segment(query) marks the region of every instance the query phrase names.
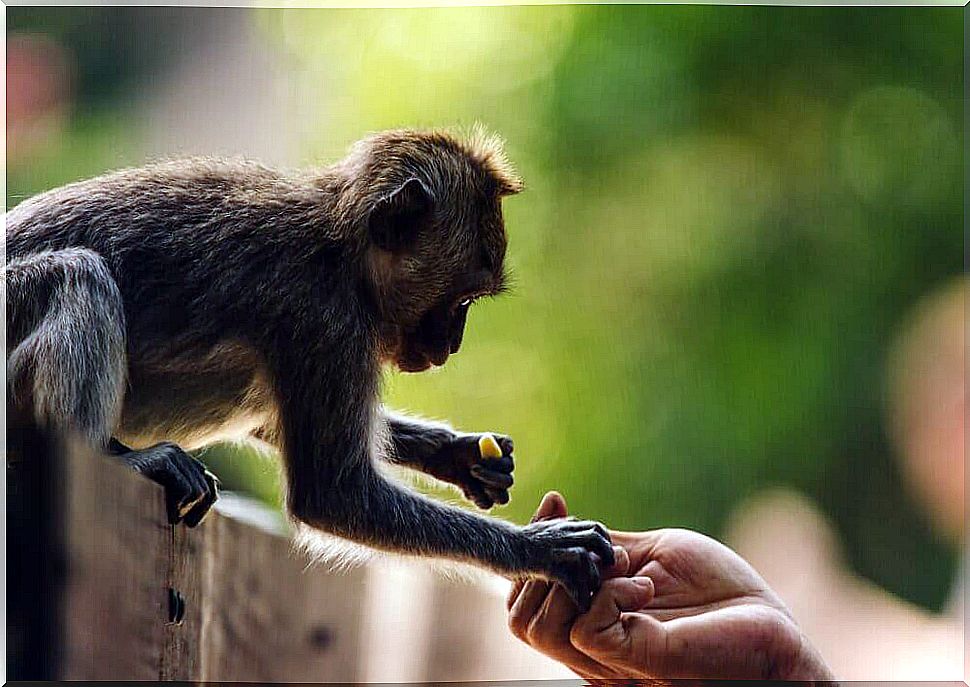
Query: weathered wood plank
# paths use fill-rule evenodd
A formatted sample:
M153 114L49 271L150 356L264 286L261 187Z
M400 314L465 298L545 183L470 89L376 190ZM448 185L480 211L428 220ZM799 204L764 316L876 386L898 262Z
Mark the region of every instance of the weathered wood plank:
M164 626L164 634L160 668L160 679L186 681L199 679L203 655L205 651L203 628L203 602L208 593L204 585L202 570L217 514L211 512L203 523L193 530L183 526L166 526L170 532L165 545L166 556L162 564L165 570L165 592L167 621Z
M570 677L570 672L518 643L506 630L502 591L491 580L475 584L437 576L424 562L379 560L340 574L309 564L285 533L252 523L273 521L244 505L245 499L225 499L235 517L214 511L197 529L167 525L161 488L111 459L74 447L62 451L18 482L17 499L22 520L35 496L50 517L43 519L49 541L34 555L42 580L33 599L51 598L43 607L51 632L32 632L43 641L18 679L56 678L74 680L160 680L250 682L458 681ZM172 598L180 600L181 611L173 616ZM49 672L41 663L46 656L54 666ZM13 632L15 649L21 638Z
M212 681L353 681L358 679L360 622L366 575L364 569L342 574L331 573L321 567L308 567L305 558L294 550L289 540L226 517L216 517L214 523L206 523L208 545L204 566L203 632L205 639L201 679Z
M65 572L62 615L64 651L60 679L131 679L156 680L160 678L167 617L166 592L172 532L165 519L161 488L105 458L74 448L63 452L65 482L62 487L66 505L63 514Z
M364 571L340 574L317 567L307 570L307 562L286 537L213 512L195 530L166 523L161 488L108 459L75 449L66 452L65 567L62 613L64 624L64 659L57 675L63 679L258 681L353 681L357 676ZM171 618L170 597L174 594L183 603L184 616Z

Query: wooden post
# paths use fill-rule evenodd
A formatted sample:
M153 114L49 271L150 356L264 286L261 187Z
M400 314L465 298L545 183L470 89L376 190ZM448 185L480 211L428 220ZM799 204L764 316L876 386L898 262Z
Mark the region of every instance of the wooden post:
M483 584L446 580L422 562L375 561L340 574L309 563L294 547L280 519L254 517L254 506L241 497L227 498L195 529L167 524L161 488L110 458L70 444L63 448L40 435L18 440L15 459L8 466L8 505L10 606L8 679L17 680L157 680L247 682L312 682L481 680L570 677L571 672L517 642L507 631L501 589L495 578Z
M13 679L243 681L354 681L357 677L364 570L339 575L309 564L285 536L213 511L197 529L168 525L160 487L108 458L71 446L25 457L42 462L30 466L40 472L27 483L21 478L10 481L23 494L9 520L13 528L27 519L23 507L38 495L27 493L56 483L61 508L44 499L48 533L55 535L42 556L35 556L40 588L30 598L54 600L39 621L25 631L27 654L41 658L14 666ZM37 628L56 628L47 640ZM37 517L41 507L28 514Z

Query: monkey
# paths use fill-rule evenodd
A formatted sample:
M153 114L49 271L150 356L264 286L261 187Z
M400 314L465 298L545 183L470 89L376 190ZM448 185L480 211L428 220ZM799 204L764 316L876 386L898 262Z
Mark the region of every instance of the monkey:
M282 458L285 510L296 523L378 550L471 563L511 578L538 576L561 584L580 609L586 609L614 555L609 535L599 522L564 519L518 525L427 497L387 476L381 461L400 464L456 486L481 510L508 502L514 464L512 438L498 434L502 457L485 461L478 453L478 435L393 413L379 403L381 372L387 366L412 374L442 365L459 350L471 305L505 291L507 238L501 201L523 189L496 136L405 129L379 132L354 143L344 158L326 167L284 171L245 159L186 158L158 161L80 181L26 199L6 214L5 290L8 411L54 429L73 432L164 487L170 522L196 526L216 500L219 482L189 451L222 439L245 437L273 446Z

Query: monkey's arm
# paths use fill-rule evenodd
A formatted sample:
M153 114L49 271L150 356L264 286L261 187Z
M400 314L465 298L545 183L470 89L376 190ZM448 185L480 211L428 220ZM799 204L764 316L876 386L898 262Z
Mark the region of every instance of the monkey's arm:
M420 556L437 557L479 564L509 577L536 575L560 582L584 611L600 582L597 560L613 563L613 551L606 530L598 523L570 520L544 521L521 527L433 501L383 477L373 462L371 434L376 392L376 371L348 369L354 356L329 350L330 356L309 357L303 348L285 340L272 348L287 478L287 504L293 517L319 529L374 548ZM346 336L348 346L355 343Z
M509 436L495 435L503 454L500 458L482 458L479 447L480 434L456 432L446 424L410 418L384 409L383 414L390 436L391 452L386 459L425 473L440 480L457 486L468 500L485 510L496 504L502 505L509 501L509 490L513 483L512 472L514 468L513 443Z

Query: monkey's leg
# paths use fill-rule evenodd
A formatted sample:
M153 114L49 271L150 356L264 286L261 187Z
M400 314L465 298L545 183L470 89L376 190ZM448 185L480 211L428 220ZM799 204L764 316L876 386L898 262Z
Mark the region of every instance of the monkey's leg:
M465 497L483 509L489 509L495 504L504 504L509 502L509 490L513 484L514 446L511 437L498 434L494 435L502 451L502 456L497 458L483 458L479 446L480 434L456 432L446 425L407 417L384 410L384 415L389 431L393 452L389 460L423 472L442 481L455 485L461 489Z
M41 253L11 262L4 269L7 311L7 377L8 405L28 409L39 424L61 430L70 428L98 446L104 446L118 417L125 378L125 319L120 292L102 258L89 250L73 249Z
M173 445L163 444L140 451L120 450L116 441L109 445L110 431L116 426L122 402L126 368L125 323L122 295L102 257L84 248L39 253L10 263L3 270L7 304L7 377L8 407L17 417L30 417L43 427L77 432L94 446L107 448L133 469L164 485L170 515L184 516L188 524L197 524L215 499L215 481L207 480L199 463Z

